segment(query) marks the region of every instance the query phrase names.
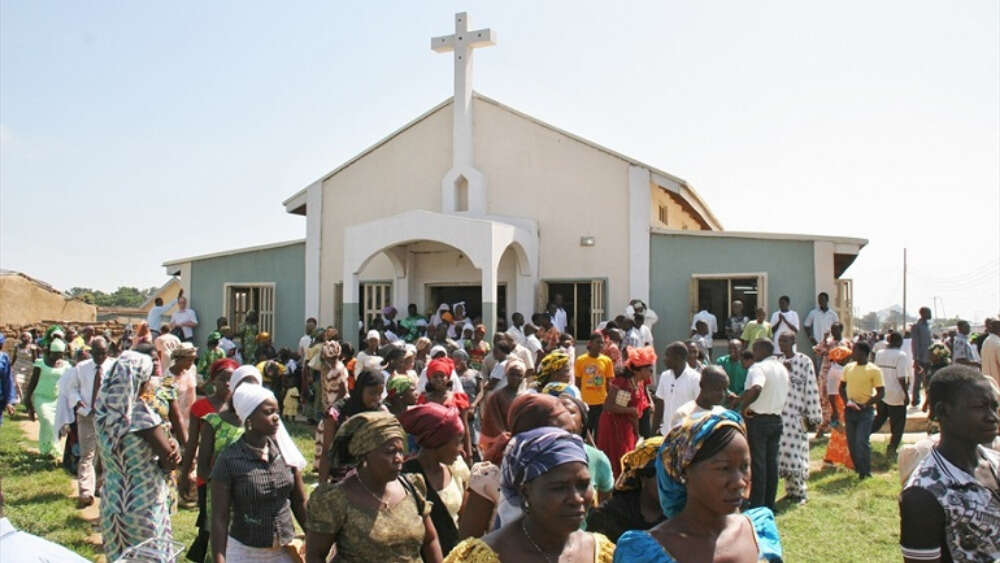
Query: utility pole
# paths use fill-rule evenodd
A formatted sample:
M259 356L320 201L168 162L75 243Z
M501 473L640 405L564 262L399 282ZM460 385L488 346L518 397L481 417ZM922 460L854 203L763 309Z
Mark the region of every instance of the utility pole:
M907 296L907 250L904 246L903 253L903 281L902 288L903 286L902 307L902 316L900 332L901 333L905 334L906 326Z

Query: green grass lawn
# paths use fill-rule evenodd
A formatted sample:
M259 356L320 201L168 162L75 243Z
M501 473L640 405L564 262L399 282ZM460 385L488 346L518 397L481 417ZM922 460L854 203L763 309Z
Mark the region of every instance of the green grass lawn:
M809 481L809 503L800 506L779 501L777 519L787 562L831 561L846 562L877 562L899 560L897 496L900 488L894 462L890 464L884 455L885 443L873 443L873 478L860 483L854 473L845 469L826 469L812 474ZM6 515L17 528L60 543L88 558L95 558L100 550L84 539L98 530L81 517L69 495L73 489L73 477L60 468L53 468L37 454L29 453L24 431L9 418L0 428L0 476L6 504ZM194 538L197 510L180 509L172 519L174 538L188 546ZM304 424L289 424L289 432L307 459L313 458L312 429ZM811 455L814 460L822 459L826 444L824 440L813 445ZM308 486L316 481L310 467L306 474ZM783 486L779 491L779 500L783 495Z

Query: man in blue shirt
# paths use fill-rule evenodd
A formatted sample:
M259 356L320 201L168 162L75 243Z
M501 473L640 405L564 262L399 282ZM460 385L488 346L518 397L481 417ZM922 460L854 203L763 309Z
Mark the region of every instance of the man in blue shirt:
M912 325L910 333L914 373L914 380L912 402L912 406L918 406L920 402L920 389L922 383L926 383L930 373L930 356L931 334L928 322L931 318L931 310L927 307L921 307L919 311L920 319Z

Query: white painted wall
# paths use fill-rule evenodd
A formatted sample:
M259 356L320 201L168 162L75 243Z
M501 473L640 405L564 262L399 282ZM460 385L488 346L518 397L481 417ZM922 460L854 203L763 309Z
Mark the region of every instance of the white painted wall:
M476 167L488 178L487 215L531 218L537 221L539 237L539 280L604 278L608 280L608 311L618 311L635 291L648 286L648 250L644 253L645 273L636 273L644 280L630 288L630 228L629 163L621 158L587 145L479 98L474 98ZM344 228L415 209L441 211L441 180L451 167L452 120L450 104L444 106L323 182L321 280L320 310L322 318L333 318L333 285L342 279ZM509 311L516 308L527 315L539 287L523 279L504 279L502 273L497 282L508 282ZM414 269L419 273L409 281L409 300L418 303L424 299L420 272L424 270L419 260ZM649 206L647 198L641 227L648 246ZM595 247L580 247L581 236L595 236ZM450 277L467 275L449 268ZM520 298L515 299L515 287L520 287ZM648 198L648 172L644 192ZM370 274L366 268L361 279Z

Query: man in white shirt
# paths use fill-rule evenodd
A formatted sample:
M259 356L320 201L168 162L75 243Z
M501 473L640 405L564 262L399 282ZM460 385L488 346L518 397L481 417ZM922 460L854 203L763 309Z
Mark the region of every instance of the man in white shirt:
M646 323L645 315L641 313L637 313L632 317L635 324L635 330L638 332L638 336L641 346L653 346L654 344L653 335L651 329Z
M670 423L677 409L684 404L697 398L700 391L700 383L701 375L687 364L688 348L682 341L675 341L666 347L664 360L667 368L659 377L654 399L654 414L653 425L660 428L660 433L664 435L671 429Z
M912 361L902 348L903 338L898 332L891 332L887 337L888 348L875 353L875 365L882 371L885 394L882 400L877 403L877 413L872 426L872 432L879 430L886 421L890 422L891 436L886 455L887 459L895 459L905 426L907 400L910 380L912 379Z
M624 316L631 319L636 313L640 313L644 315L645 323L643 323L651 329L660 319L656 312L646 306L646 305L641 299L632 299L626 307L624 312Z
M773 347L777 349L779 337L783 334L788 333L797 334L800 326L799 318L796 312L790 309L790 298L782 295L779 299L779 310L773 313L770 323L773 335Z
M541 341L537 336L537 327L532 324L527 324L525 327L526 341L524 346L530 353L531 359L529 371L533 370L538 361L538 355L543 352L544 346Z
M527 338L524 331L524 327L525 321L523 315L518 312L514 312L511 317L511 326L507 329L506 334L510 336L514 341L517 344L524 346Z
M78 466L78 508L84 508L93 504L96 485L94 462L97 443L94 408L101 382L108 374L115 361L107 355L107 341L99 336L93 339L91 345L91 358L80 362L73 367L69 368L68 381L69 404L73 405L77 426L80 455Z
M717 414L725 410L721 405L726 398L729 385L729 377L721 367L713 365L705 368L701 373L701 377L698 396L693 400L686 403L676 410L671 420L670 427L675 427L681 424L685 419L690 418L698 419L710 413Z
M305 329L305 334L300 339L298 343L297 350L300 359L304 360L306 355L306 351L311 347L314 333L315 333L318 322L315 318L310 317L306 320Z
M781 415L789 389L789 374L783 363L773 356L774 348L772 343L765 340L758 340L753 345L754 364L750 367L745 384L745 390L740 399L739 409L747 420L747 437L751 453L751 478L750 507L766 506L774 511L778 480L778 456L782 427Z
M563 296L558 293L554 295L553 301L549 306L548 311L551 316L553 326L557 328L560 333L566 332L568 321L568 316L566 311L563 306Z
M812 345L815 346L824 339L826 335L830 332L830 328L833 323L839 320L837 313L828 307L829 295L825 292L820 292L817 297L817 301L818 307L809 312L803 324Z
M162 316L177 304L179 299L183 297L184 293L182 288L178 294L177 298L165 304L162 298L156 297L154 301L154 305L147 314L146 321L154 337L159 336L162 323Z
M172 328L181 327L183 337L180 339L184 342L188 342L192 341L194 334L194 328L199 324L197 316L194 310L188 307L187 297L179 296L177 300L178 311L173 314L171 318L171 324Z
M717 317L709 311L708 312L707 303L703 303L701 310L692 317L691 330L693 335L697 330L696 326L699 320L705 322L708 328L708 333L706 339L706 343L710 350L713 343L713 337L718 331Z

